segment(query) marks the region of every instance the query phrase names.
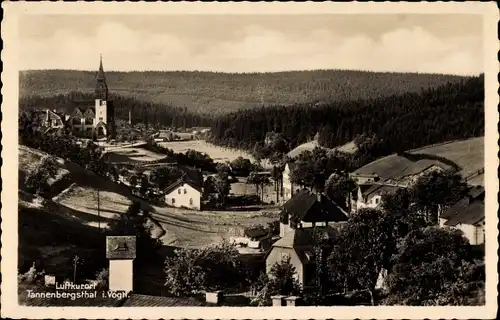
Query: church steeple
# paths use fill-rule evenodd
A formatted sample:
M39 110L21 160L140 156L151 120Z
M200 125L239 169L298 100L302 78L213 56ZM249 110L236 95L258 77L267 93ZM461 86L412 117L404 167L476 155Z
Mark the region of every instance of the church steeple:
M98 99L107 100L108 98L108 89L102 63L102 53L100 56L100 64L99 69L96 76L95 83L95 98Z

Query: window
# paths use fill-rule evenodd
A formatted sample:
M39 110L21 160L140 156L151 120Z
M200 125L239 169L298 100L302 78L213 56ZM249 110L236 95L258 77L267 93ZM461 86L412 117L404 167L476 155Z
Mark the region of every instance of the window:
M99 121L102 121L103 119L103 117L99 117Z
M184 194L187 194L187 190L185 188L184 190Z
M176 204L175 203L175 198L172 198L171 201L172 205Z
M189 205L193 205L193 200L191 197L189 200Z
M181 189L178 189L178 194L181 194Z
M377 199L376 197L375 202L377 205L380 201L380 199L378 198Z

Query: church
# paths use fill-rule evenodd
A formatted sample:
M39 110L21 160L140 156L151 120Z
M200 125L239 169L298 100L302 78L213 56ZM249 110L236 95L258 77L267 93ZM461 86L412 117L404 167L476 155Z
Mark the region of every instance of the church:
M99 69L95 78L94 101L72 101L74 107L65 122L71 129L74 134L83 137L100 139L104 138L111 139L116 137L116 130L113 101L109 100L108 89L101 56Z

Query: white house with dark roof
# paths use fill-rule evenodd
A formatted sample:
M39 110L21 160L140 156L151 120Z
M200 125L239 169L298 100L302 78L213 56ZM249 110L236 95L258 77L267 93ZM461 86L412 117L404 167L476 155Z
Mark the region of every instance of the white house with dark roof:
M163 190L165 203L173 207L193 209L194 210L201 210L202 197L203 193L203 177L201 172L195 169L191 170L186 170L181 178L176 181Z
M376 208L380 206L382 202L382 197L387 194L391 194L395 193L398 189L406 187L404 186L393 185L381 183L374 183L372 184L364 184L358 185L358 187L355 191L357 196L352 197L351 204L352 211L356 211L363 208Z
M315 268L314 247L313 249L314 239L314 232L320 232L325 240L332 240L338 233L337 229L331 225L312 228L301 228L293 229L278 241L274 243L266 255L266 272L269 274L274 264L288 260L294 267L296 271L295 277L302 285L307 284L313 279Z
M337 233L337 228L348 220L348 213L346 212L332 200L324 194L316 193L303 189L296 194L288 201L283 206L280 216L280 235L281 239L274 243L266 256L266 269L268 274L274 264L285 259L290 259L290 263L293 264L297 272L297 280L301 283L307 283L314 272L313 241L313 235L315 231L321 232L326 240L333 238Z
M447 227L460 229L472 245L482 245L485 241L485 232L484 228L485 222L485 207L484 203L485 191L483 187L479 186L475 186L469 190L467 196L463 198L455 204L449 208L440 216L439 221L441 227Z
M348 213L327 196L321 193L315 193L306 189L302 189L289 200L283 206L280 216L280 237L284 237L284 235L294 229L301 228L308 228L318 226L325 226L329 223L338 222L345 222L348 218Z

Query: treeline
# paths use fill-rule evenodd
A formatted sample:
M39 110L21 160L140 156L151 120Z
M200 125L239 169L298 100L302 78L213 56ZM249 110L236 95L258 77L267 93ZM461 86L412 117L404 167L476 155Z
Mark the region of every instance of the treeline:
M353 140L360 134L377 135L381 155L445 141L484 135L484 78L483 75L458 82L451 82L435 88L430 88L419 93L407 93L381 98L330 103L326 105L299 104L292 107L277 106L234 112L216 119L212 128L212 142L221 145L252 150L262 145L267 132L281 132L292 148L310 140L319 132L318 142L322 146L330 148L338 146Z
M315 70L311 71L295 71L271 73L224 73L189 71L167 72L154 71L138 72L106 72L107 83L111 92L119 95L144 101L184 107L191 111L206 113L222 113L265 105L290 105L298 103L318 102L323 103L375 98L410 92L419 92L423 89L461 80L465 77L447 75L398 73L387 73L341 70ZM75 90L86 92L92 92L95 86L94 82L95 72L70 70L33 70L20 72L20 96L51 96L55 94L66 94Z
M110 98L113 102L115 113L115 118L128 121L130 110L133 123L144 123L152 126L165 125L176 127L209 126L212 124L212 119L192 112L185 108L175 107L168 105L143 101L110 93ZM38 96L21 97L19 103L19 109L25 111L47 109L55 110L59 112L71 113L76 106L74 101L89 101L89 106L93 106L94 94L90 93L75 91L65 94L60 94L48 97Z

